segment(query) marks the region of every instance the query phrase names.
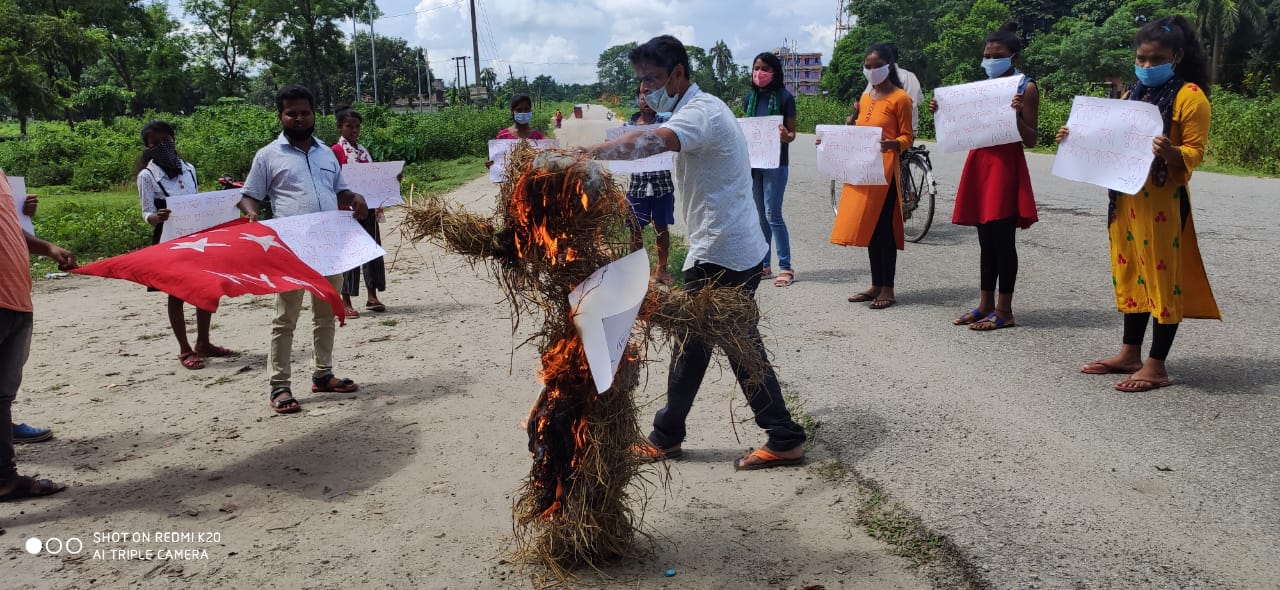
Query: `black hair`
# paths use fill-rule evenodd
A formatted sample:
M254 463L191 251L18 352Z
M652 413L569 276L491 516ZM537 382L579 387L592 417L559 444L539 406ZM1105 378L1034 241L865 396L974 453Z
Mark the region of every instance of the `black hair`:
M898 74L896 63L896 50L891 44L883 43L871 44L867 49L866 56L874 53L880 56L886 62L889 67L889 73L888 80L899 88L903 88L903 84Z
M285 86L279 90L276 96L277 113L282 115L284 107L284 102L291 100L306 100L313 111L315 110L315 100L313 95L309 89L301 85L294 84Z
M998 29L989 33L985 39L985 43L996 43L1004 46L1015 56L1022 52L1024 45L1023 39L1016 34L1019 28L1018 22L1013 21L1009 21Z
M897 64L900 59L900 53L898 49L894 43L885 42L887 43L877 44L887 48L892 54L891 59L889 59L890 63Z
M1136 34L1134 40L1134 49L1145 43L1156 43L1175 52L1182 52L1182 59L1174 65L1175 73L1183 77L1187 82L1196 84L1208 95L1210 90L1205 56L1192 25L1182 15L1172 15L1149 21Z
M533 103L531 97L526 94L517 94L511 98L509 105L510 110L514 111L519 104L527 102L532 110Z
M162 133L170 135L176 139L176 133L173 126L169 122L158 120L151 120L143 126L140 133L140 138L145 147L147 136L152 133Z
M353 118L362 123L362 116L352 107L348 105L341 105L335 111L335 119L336 125L340 127L345 120Z
M773 78L770 84L762 89L775 90L783 88L785 83L782 63L778 56L770 52L763 52L755 56L751 63L753 68L756 60L761 61L773 71ZM754 89L754 82L751 83Z
M655 65L664 69L667 73L671 73L678 64L684 66L686 79L692 79L692 74L687 51L683 43L671 35L662 35L653 38L643 44L636 47L627 55L631 64L644 63Z

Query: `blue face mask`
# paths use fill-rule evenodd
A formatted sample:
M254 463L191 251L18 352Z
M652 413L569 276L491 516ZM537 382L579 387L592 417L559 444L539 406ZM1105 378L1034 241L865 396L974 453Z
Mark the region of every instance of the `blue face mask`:
M1153 88L1162 86L1174 76L1174 70L1172 62L1152 67L1134 66L1136 76L1141 84L1146 87Z
M1005 58L984 58L981 63L982 68L985 70L989 78L995 78L1009 71L1012 67L1012 56Z
M533 114L530 112L518 113L513 113L513 117L514 121L518 124L527 125L532 121Z

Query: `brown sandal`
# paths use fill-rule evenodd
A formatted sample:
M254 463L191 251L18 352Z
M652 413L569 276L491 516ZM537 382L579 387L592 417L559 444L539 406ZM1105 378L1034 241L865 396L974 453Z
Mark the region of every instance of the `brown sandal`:
M786 287L791 285L795 280L795 274L793 270L785 269L780 271L774 281L774 287Z
M196 370L205 368L204 363L199 354L193 351L181 353L178 358L183 366L191 370Z

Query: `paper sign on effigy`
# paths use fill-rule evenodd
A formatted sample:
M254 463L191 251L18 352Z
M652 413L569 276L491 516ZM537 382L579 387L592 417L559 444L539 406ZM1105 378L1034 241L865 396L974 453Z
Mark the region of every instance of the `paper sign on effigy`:
M774 169L780 166L781 139L778 127L783 125L783 116L777 116L739 118L738 120L747 141L752 169Z
M363 196L368 207L372 209L400 205L404 204L400 190L400 182L397 178L403 170L404 161L386 161L388 162L358 163L343 166L342 174L351 190Z
M610 388L631 335L634 323L649 287L649 262L647 253L643 248L599 269L572 290L568 296L569 303L573 310L573 321L582 339L589 367L598 393L603 393Z
M667 171L672 170L674 152L667 151L653 156L635 160L613 160L605 161L611 173L616 174L631 174L644 172ZM653 125L613 127L606 130L607 140L611 141L630 132L657 130L661 125Z
M872 185L883 186L888 184L884 171L884 157L880 145L882 134L881 128L872 126L818 125L815 132L822 143L817 146L817 167L820 173L831 179L853 185Z
M166 198L166 206L170 211L170 216L164 223L161 236L162 242L189 235L238 218L240 213L236 206L242 196L242 189L228 189L187 195L178 195Z
M21 228L26 232L34 236L35 234L32 219L23 213L23 209L25 202L27 192L25 184L25 177L10 177L8 178Z
M385 255L385 251L379 246L349 211L325 211L303 215L275 218L261 222L276 232L280 238L302 261L322 275L329 276L340 274L371 260Z
M1023 76L1014 75L973 83L939 88L933 93L939 107L934 117L938 148L944 152L955 152L1012 143L1021 141L1016 120L1017 112L1010 106Z
M495 183L500 183L505 181L506 154L516 145L522 141L528 141L537 151L560 147L559 140L554 139L532 140L513 140L503 139L501 140L489 140L488 145L489 158L493 163L490 169L490 180Z
M1135 194L1144 185L1154 157L1152 146L1154 138L1163 132L1163 120L1156 106L1147 102L1076 96L1067 123L1070 135L1060 144L1051 173L1062 178L1089 183L1128 194Z

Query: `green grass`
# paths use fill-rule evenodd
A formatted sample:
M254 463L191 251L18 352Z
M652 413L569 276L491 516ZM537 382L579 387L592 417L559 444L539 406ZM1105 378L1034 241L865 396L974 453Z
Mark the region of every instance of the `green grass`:
M431 161L406 165L404 172L404 190L407 194L411 187L418 194L437 195L446 193L487 173L484 158L470 157L462 157L457 159Z
M394 319L385 319L380 321L380 324L384 326L391 327L398 325L398 320Z
M684 281L682 268L688 251L688 247L683 236L670 233L670 248L667 269L673 279L672 286L676 288L683 287ZM656 267L658 263L655 233L651 225L643 232L643 242L650 259L650 267Z

